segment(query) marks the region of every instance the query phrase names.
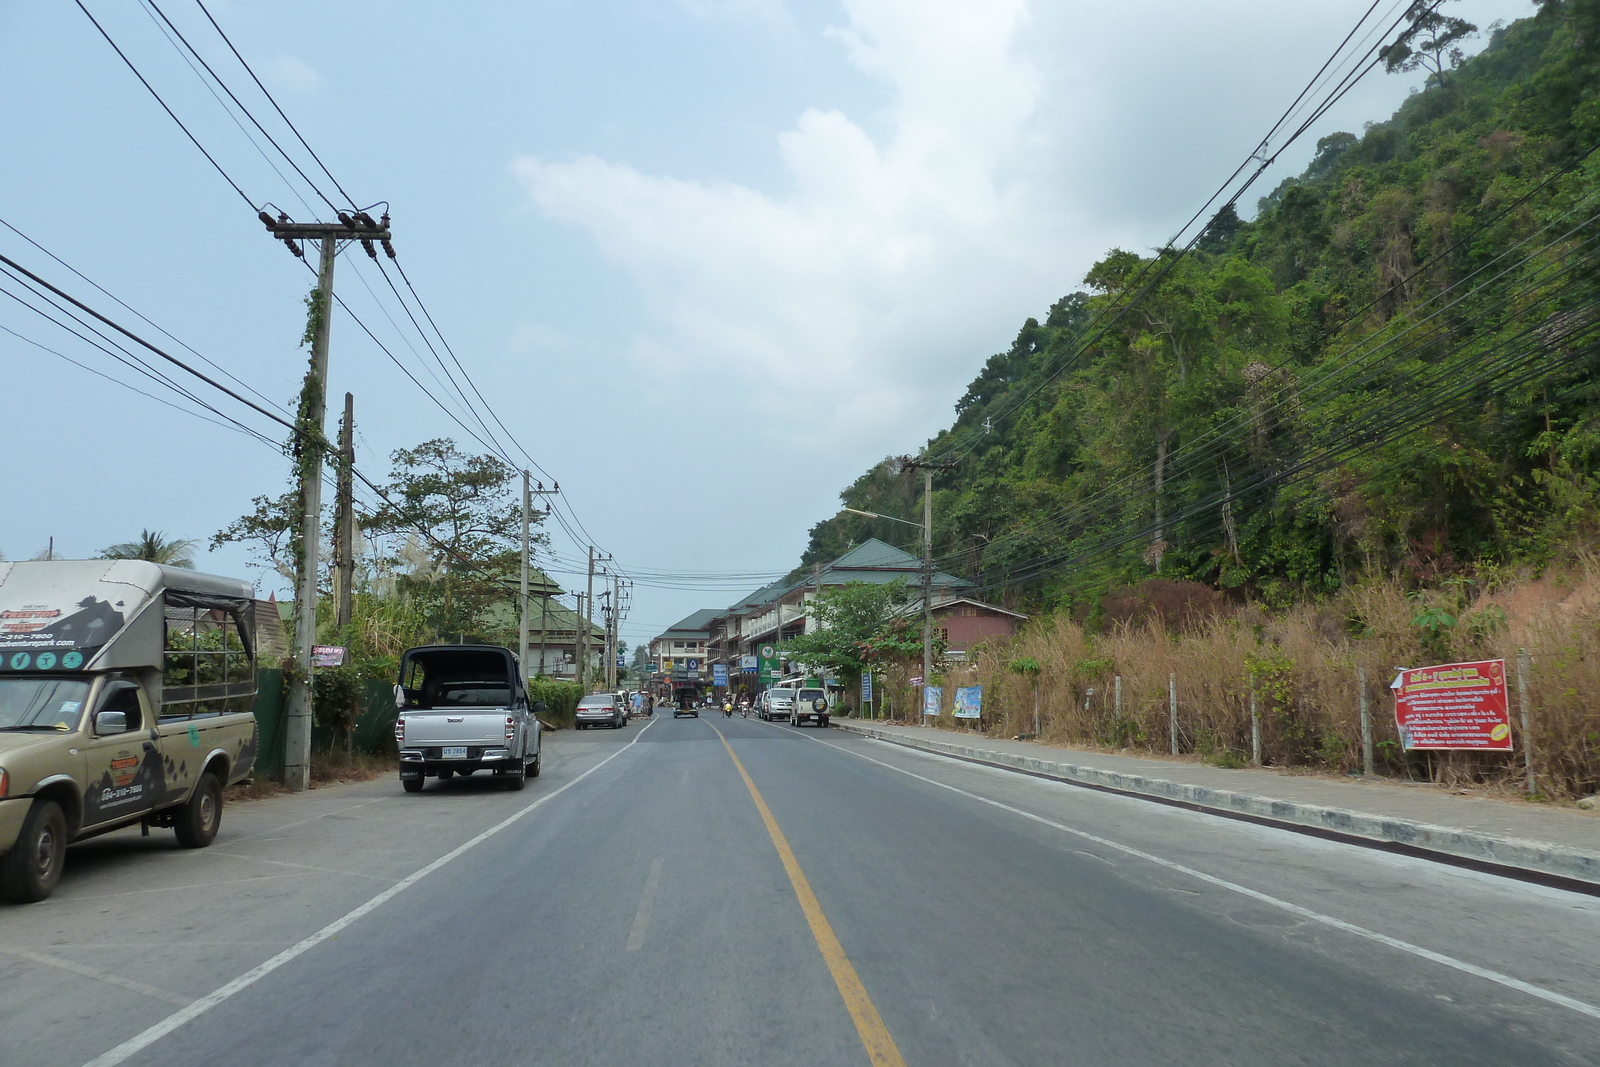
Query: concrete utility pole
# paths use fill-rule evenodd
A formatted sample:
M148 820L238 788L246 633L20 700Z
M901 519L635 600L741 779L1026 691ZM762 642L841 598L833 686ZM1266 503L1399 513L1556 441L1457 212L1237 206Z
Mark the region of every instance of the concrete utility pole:
M531 507L531 490L529 473L525 469L522 473L522 526L520 568L519 631L519 662L525 691L531 678L528 661L529 645L529 587Z
M932 664L932 627L931 598L933 573L932 540L933 510L932 503L933 477L934 471L947 471L955 466L954 462L941 463L907 458L902 461L902 468L907 471L921 469L924 475L923 564L923 662L922 685L924 691L930 683Z
M584 599L584 607L583 632L581 636L581 646L580 661L578 665L578 679L586 694L589 683L588 658L593 622L594 580L596 562L609 562L611 556L597 556L595 548L591 545L589 551L586 593Z
M377 259L373 241L380 242L389 258L394 258L387 213L379 223L362 211L353 217L340 212L339 223L291 223L284 214L275 219L264 211L257 214L269 231L297 257L304 259L303 241L316 241L320 246L318 280L315 292L311 366L307 376L304 421L297 429L296 454L305 460L299 471L301 548L296 585L294 632L296 669L287 695L284 783L292 792L308 788L312 714L312 674L311 651L316 635L323 452L327 445L324 429L329 337L335 260L340 240L359 240L370 257Z
M530 473L524 469L523 476L521 570L519 612L520 645L519 652L525 689L535 674L543 672L545 653L545 630L548 612L548 580L541 583L542 612L539 669L535 672L529 665L529 574L531 566L531 523L532 517L531 500L534 495L548 496L559 492L559 485L548 491L539 482L537 490L530 487Z
M351 623L353 611L354 549L354 529L353 472L354 457L353 396L347 391L339 438L340 461L337 476L337 498L334 546L336 613L336 625L342 633Z

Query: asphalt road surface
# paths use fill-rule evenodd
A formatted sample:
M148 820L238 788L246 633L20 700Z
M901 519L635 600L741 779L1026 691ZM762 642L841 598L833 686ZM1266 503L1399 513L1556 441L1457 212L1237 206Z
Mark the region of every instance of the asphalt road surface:
M166 832L125 832L73 847L61 887L47 903L0 909L0 1064L4 1067L431 1065L992 1065L1592 1064L1600 1062L1600 899L933 757L846 734L743 720L658 718L621 729L549 737L545 774L515 794L480 776L403 794L395 778L230 807L213 848L180 851Z

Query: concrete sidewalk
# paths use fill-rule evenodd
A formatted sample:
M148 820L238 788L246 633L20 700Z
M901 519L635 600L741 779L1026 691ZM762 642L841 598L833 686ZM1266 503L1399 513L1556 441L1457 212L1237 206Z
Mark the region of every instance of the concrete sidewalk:
M1473 860L1600 884L1600 813L1453 793L1427 784L1355 778L1335 779L1260 769L1225 769L1179 760L1161 760L1054 747L1038 743L991 739L975 734L921 727L886 725L835 718L834 726L902 745L1081 784L1174 801L1266 821L1306 827Z

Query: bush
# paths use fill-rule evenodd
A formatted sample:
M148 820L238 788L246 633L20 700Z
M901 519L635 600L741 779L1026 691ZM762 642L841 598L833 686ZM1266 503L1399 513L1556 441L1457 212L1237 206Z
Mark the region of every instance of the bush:
M543 702L546 707L541 717L546 723L557 728L571 728L575 722L575 708L584 691L578 683L539 678L531 681L528 688L530 702Z

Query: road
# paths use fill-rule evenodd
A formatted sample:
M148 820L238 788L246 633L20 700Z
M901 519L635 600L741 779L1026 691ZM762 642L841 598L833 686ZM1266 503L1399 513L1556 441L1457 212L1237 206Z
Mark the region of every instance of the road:
M800 730L740 718L658 719L622 731L567 732L549 738L546 773L517 794L479 778L434 784L411 796L390 779L233 806L213 848L183 852L166 833L123 832L73 847L62 886L49 902L0 910L0 1066L331 1065L981 1065L1592 1064L1600 1061L1600 899L929 756L837 731Z

